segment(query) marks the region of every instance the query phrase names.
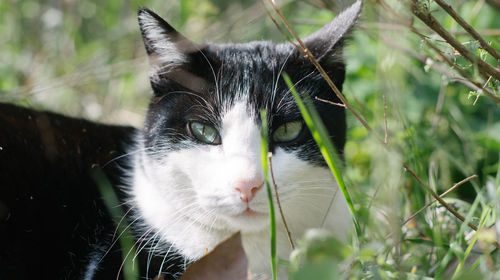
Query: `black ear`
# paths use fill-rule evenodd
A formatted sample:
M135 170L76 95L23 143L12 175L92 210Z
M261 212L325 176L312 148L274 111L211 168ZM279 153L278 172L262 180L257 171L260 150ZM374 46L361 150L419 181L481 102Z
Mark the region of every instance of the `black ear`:
M147 8L140 8L138 11L138 19L141 32L145 47L148 54L153 65L159 65L173 67L187 62L188 58L186 54L188 54L198 49L197 45L183 36L164 20L159 16Z
M165 82L165 78L194 92L202 92L207 86L207 82L196 74L198 74L192 66L190 65L197 57L196 53L204 47L196 44L183 36L158 15L146 8L140 8L138 11L138 19L142 36L151 65L150 80L155 94L162 94L159 88L163 87L162 81ZM199 62L196 70L200 71L200 64Z
M321 61L324 58L336 60L335 57L338 52L342 47L343 40L355 24L356 21L359 16L362 5L362 1L356 1L356 2L336 16L333 20L315 32L304 39L303 40L307 47L315 57L317 59Z

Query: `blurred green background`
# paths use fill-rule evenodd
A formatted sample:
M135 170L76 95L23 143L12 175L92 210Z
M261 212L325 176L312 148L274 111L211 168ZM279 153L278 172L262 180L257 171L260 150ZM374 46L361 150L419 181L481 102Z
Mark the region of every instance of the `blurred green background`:
M429 200L429 195L403 169L399 160L406 162L433 188L440 194L457 182L473 174L480 176L449 195L464 216L470 209L470 203L476 199L476 193L482 190L476 217L490 205L498 205L500 184L499 160L500 148L500 107L482 95L474 106L477 93L432 67L442 68L445 73L453 73L420 38L403 26L394 15L376 1L366 0L360 24L345 48L347 71L344 93L349 101L367 120L376 132L370 133L348 112L348 140L345 148L346 164L344 175L362 221L367 247L372 248L374 264L379 264L379 257L389 253L398 270L409 271L417 263L417 271L427 275L450 249L449 244L464 244L464 237L455 235L460 224L450 227L449 221L437 219L447 215L433 207L417 217L414 223L401 227L403 218L419 209ZM90 1L86 0L34 1L1 0L0 8L0 101L108 123L141 125L150 93L147 71L148 63L137 23L136 14L138 7L148 7L162 16L186 36L197 42L244 42L252 40L284 41L283 36L269 19L260 1L213 0L209 1ZM301 36L309 34L331 19L346 4L324 0L278 1L285 15ZM500 10L484 1L452 1L452 6L498 50L500 41ZM404 2L387 1L399 16L411 22L450 58L479 81L477 69L458 56L452 48L412 16ZM494 66L498 65L447 15L431 1L420 1L426 4L443 25L471 50ZM385 151L375 137L384 137L385 118L391 152ZM500 83L493 79L487 86L496 93ZM401 250L395 256L391 249L396 244ZM493 223L500 212L497 206L493 212ZM485 192L485 185L492 185L493 191ZM421 240L418 246L408 240ZM420 245L424 240L432 245Z

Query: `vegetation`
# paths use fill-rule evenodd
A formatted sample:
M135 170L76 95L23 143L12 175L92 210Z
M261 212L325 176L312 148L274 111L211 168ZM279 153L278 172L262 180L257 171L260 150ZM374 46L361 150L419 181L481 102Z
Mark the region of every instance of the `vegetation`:
M341 173L352 199L360 231L350 244L342 244L323 231L312 231L302 238L290 260L280 261L277 265L289 265L291 279L500 279L500 257L497 250L500 227L495 224L500 214L500 125L498 59L500 28L498 1L447 1L460 19L439 0L365 0L362 19L346 48L347 76L343 93L353 110L365 121L366 126L348 110L348 139L345 149L345 166ZM150 91L147 76L147 60L137 26L136 9L146 5L164 16L179 30L195 41L243 42L258 39L286 40L267 15L266 8L279 24L283 21L268 5L258 1L231 1L227 0L193 1L31 1L0 1L0 30L2 45L0 72L0 101L50 110L99 121L140 125ZM300 36L307 35L332 18L341 8L325 0L289 1L277 1L285 18ZM441 194L460 182L459 186L437 203L432 194ZM471 35L472 27L492 49L488 49L476 35ZM428 207L416 216L406 219L430 203ZM451 213L450 208L464 218L464 222ZM471 27L461 27L460 17Z

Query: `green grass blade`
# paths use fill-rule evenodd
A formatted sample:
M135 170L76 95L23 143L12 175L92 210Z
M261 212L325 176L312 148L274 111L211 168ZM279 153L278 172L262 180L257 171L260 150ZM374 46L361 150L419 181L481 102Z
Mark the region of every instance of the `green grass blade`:
M436 273L435 276L436 279L440 279L442 278L448 263L450 262L453 256L453 251L451 247L454 243L458 244L460 239L462 239L466 228L468 228L468 223L472 221L475 212L479 205L481 199L482 193L479 193L471 206L467 215L461 225L458 234L455 235L455 241L450 244L450 248L442 260Z
M271 257L272 279L275 280L277 279L277 273L276 240L276 230L275 215L274 206L271 188L269 179L268 154L268 132L267 115L265 111L261 110L262 129L261 134L261 160L264 174L265 178L265 182L268 198L269 208L270 226L271 236L270 240L271 246Z
M283 77L287 85L291 91L299 108L304 120L319 148L326 162L333 174L341 191L345 198L351 212L357 235L360 238L361 233L358 221L352 200L337 166L335 162L340 162L335 149L330 139L326 129L320 117L308 96L304 96L304 102L296 90L289 76L285 73L283 73Z
M482 213L478 227L478 229L474 235L467 248L464 254L463 258L461 258L459 263L452 277L452 279L456 279L456 278L464 267L466 259L472 250L479 236L480 231L482 230L487 220L487 217L491 214L492 208L490 207L485 208L487 209L483 209Z
M133 258L128 258L129 252L135 252L134 239L131 231L126 219L121 220L125 214L121 207L117 207L121 204L118 199L109 181L104 173L99 169L95 169L91 171L91 175L98 187L105 205L117 227L117 232L122 233L119 238L122 251L123 265L123 275L125 280L134 280L139 279L139 272L138 263L133 261Z

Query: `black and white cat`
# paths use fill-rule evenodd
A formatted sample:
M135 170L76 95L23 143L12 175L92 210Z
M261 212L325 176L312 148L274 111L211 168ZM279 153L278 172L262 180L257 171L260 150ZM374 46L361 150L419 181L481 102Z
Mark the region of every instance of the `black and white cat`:
M244 248L248 256L251 271L256 274L269 274L270 253L268 205L260 157L261 146L261 123L259 111L265 109L269 118L269 149L272 153L272 166L284 214L293 238L300 238L307 228L323 227L332 231L340 238L345 239L351 227L351 218L346 202L303 120L291 94L280 75L286 71L300 93L311 95L338 152L342 154L345 141L346 125L344 108L317 101L314 97L339 102L327 84L306 57L289 43L253 42L242 44L215 44L197 45L181 35L159 16L147 9L140 9L138 14L140 27L151 65L150 80L154 94L151 100L143 129L136 139L136 147L139 151L133 159L133 176L129 190L132 196L132 205L142 223L143 229L161 243L165 251L174 249L189 260L195 260L237 231L241 231ZM340 90L345 77L345 65L342 58L343 39L353 26L360 12L361 2L356 2L321 29L304 39L305 44L326 70ZM281 220L277 217L277 237L278 257L288 259L291 250Z

